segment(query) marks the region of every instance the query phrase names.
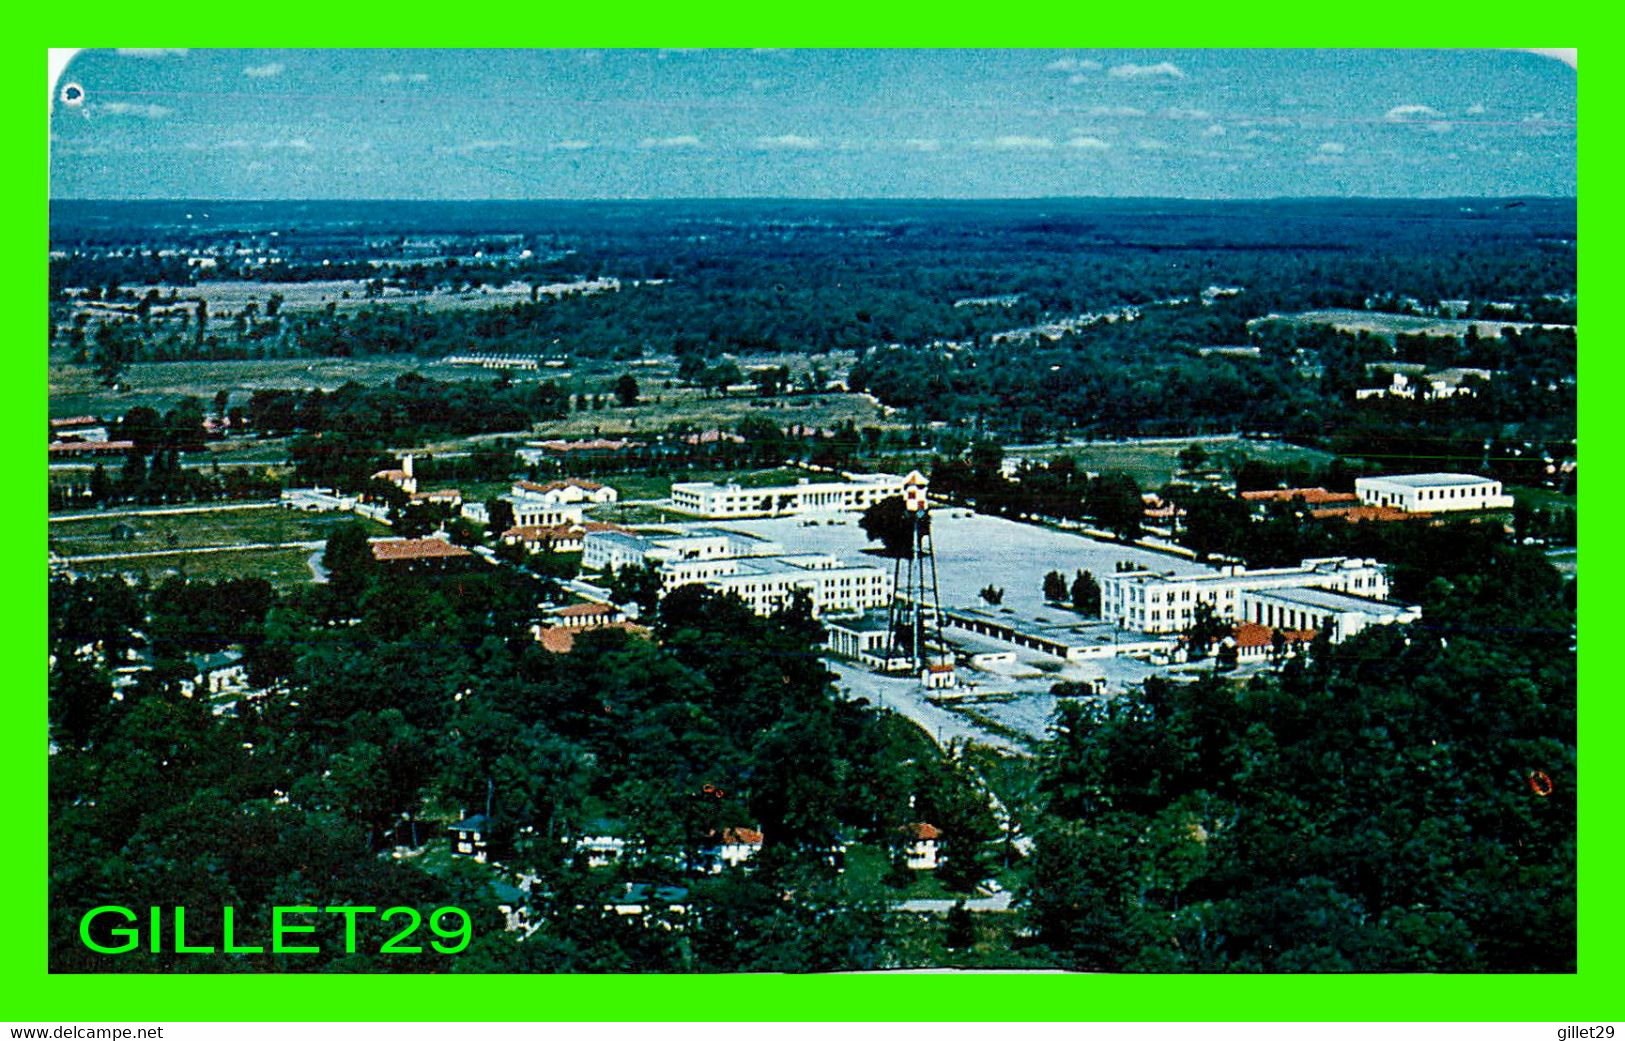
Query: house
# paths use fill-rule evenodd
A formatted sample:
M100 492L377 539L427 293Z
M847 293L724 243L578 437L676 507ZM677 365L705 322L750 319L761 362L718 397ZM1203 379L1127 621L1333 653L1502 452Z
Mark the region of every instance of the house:
M417 491L417 481L414 475L413 455L407 454L402 457L400 468L382 470L372 474L372 479L386 481L410 495Z
M711 874L718 874L725 870L740 867L761 851L763 844L763 834L754 828L730 827L712 835L709 844L699 851L699 870Z
M943 855L940 829L933 825L925 822L914 822L902 828L903 848L909 870L936 870L939 866Z
M939 690L953 688L956 684L956 677L954 667L951 663L938 662L927 664L921 671L920 679L923 687L928 690Z
M1275 652L1277 634L1281 637L1283 648L1289 650L1307 645L1315 638L1316 632L1312 630L1281 630L1255 622L1242 622L1235 626L1230 637L1225 638L1222 644L1236 648L1238 663L1243 664L1268 660Z
M599 458L616 455L643 447L643 443L624 439L609 439L596 438L571 441L557 439L533 442L516 452L527 466L537 465L545 461L559 462L566 459L583 458Z
M509 544L520 544L529 552L573 553L582 551L586 529L583 525L562 524L558 525L529 525L513 527L502 533L502 542Z
M50 460L69 459L87 457L125 455L136 446L132 440L104 441L53 441L48 446L48 456Z
M615 629L640 637L646 637L649 633L649 628L623 621L589 627L579 627L551 626L539 624L531 626L531 632L544 649L551 653L571 653L578 634L595 629Z
M605 903L604 910L617 916L643 918L646 924L657 924L666 929L681 928L681 923L673 919L686 915L689 891L686 887L648 883L626 883L623 892Z
M592 628L626 621L626 614L618 607L610 603L587 602L565 606L547 612L546 618L555 625L573 629Z
M452 839L452 854L459 856L468 856L480 863L485 863L488 858L490 821L485 815L481 814L466 818L450 826L448 830Z
M629 844L624 835L624 824L618 820L599 819L587 822L584 829L586 833L575 840L574 847L576 854L584 857L588 868L600 868L609 866L619 861L628 850Z
M432 504L434 503L443 504L454 510L460 506L463 500L459 489L438 489L430 491L414 491L410 493L410 500L414 503Z

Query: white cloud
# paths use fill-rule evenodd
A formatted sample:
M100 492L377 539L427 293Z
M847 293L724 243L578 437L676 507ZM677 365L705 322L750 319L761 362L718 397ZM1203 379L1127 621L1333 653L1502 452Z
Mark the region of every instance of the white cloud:
M1475 103L1465 110L1467 115L1482 115L1486 113L1486 108L1483 104Z
M116 116L132 116L150 119L160 119L169 116L174 110L161 105L114 101L99 103L94 106L96 112Z
M1214 123L1202 131L1202 137L1216 137L1223 136L1227 133L1227 129L1223 124Z
M1186 74L1171 62L1164 62L1148 65L1139 65L1130 63L1114 66L1109 70L1109 75L1114 78L1160 78L1181 79L1186 78Z
M645 138L641 143L643 148L692 148L701 146L701 140L695 135L677 135L661 138Z
M1018 135L1007 135L995 138L992 143L994 148L1001 150L1041 150L1054 148L1054 142L1048 138Z
M391 72L383 74L379 78L380 82L387 84L412 83L419 84L427 82L429 78L428 74L420 72L407 73Z
M1144 110L1130 106L1122 105L1096 105L1086 110L1088 115L1099 117L1125 118L1134 117L1140 117L1147 114Z
M273 62L262 65L245 67L242 74L251 78L271 78L279 75L285 71L285 66L279 62Z
M1167 151L1169 147L1165 142L1156 139L1140 138L1134 142L1135 148L1141 151L1148 152L1160 152Z
M939 151L941 147L940 142L935 139L917 138L911 138L903 141L903 147L922 152L934 152Z
M1415 121L1413 117L1425 117L1442 115L1432 107L1422 104L1403 104L1392 107L1386 114L1386 119L1400 121Z
M1094 136L1079 136L1066 141L1069 147L1082 150L1104 150L1110 147L1106 141Z
M558 149L575 151L588 149L592 147L591 142L583 139L565 139L558 142L554 147Z
M119 48L115 51L119 56L147 59L158 59L168 57L180 57L188 54L189 48Z
M1211 112L1198 108L1176 106L1165 109L1163 114L1166 118L1173 119L1206 120L1211 118Z
M1319 152L1325 154L1343 154L1346 150L1346 146L1339 142L1324 142L1317 147Z
M816 149L820 143L818 139L792 134L758 137L756 143L758 147L772 149L784 149L803 150Z
M1262 141L1276 143L1282 141L1281 135L1258 129L1250 129L1244 134L1244 138L1249 141Z
M284 146L286 150L295 151L306 152L314 150L314 146L303 137L291 139L285 142Z
M1070 57L1063 57L1044 65L1045 70L1071 73L1085 71L1098 70L1102 68L1102 64L1092 59L1081 59Z

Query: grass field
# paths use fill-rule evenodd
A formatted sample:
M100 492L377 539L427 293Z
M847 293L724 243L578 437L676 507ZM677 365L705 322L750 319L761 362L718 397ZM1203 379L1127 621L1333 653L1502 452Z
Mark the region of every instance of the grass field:
M317 358L234 361L162 362L139 363L127 367L123 378L126 389L116 393L102 386L92 366L66 364L65 356L53 357L48 372L49 410L52 416L122 413L139 404L165 410L184 397L198 397L207 407L218 390L251 391L258 389L333 390L349 381L372 385L389 382L406 372L417 372L434 379L466 379L472 371L404 356L359 359Z
M52 522L49 527L49 547L64 557L104 554L126 554L210 546L297 542L325 540L338 525L358 520L374 535L387 534L386 526L340 513L313 514L273 507L225 509L209 512L121 518L115 514L91 519ZM128 538L114 537L114 526L123 524L131 530Z
M309 583L314 578L308 562L315 550L298 549L294 550L250 550L197 554L179 554L97 561L73 565L73 571L83 574L143 574L149 582L156 582L172 575L180 575L192 580L215 581L248 577L264 578L281 590Z
M649 387L638 405L630 408L609 408L570 413L567 417L537 425L537 430L545 437L623 434L634 436L660 434L673 425L683 424L702 429L718 428L732 430L744 419L754 417L768 420L783 428L795 425L829 429L849 420L859 426L899 427L895 422L883 420L879 407L862 395L835 393L773 398L705 397L698 389Z
M1231 458L1242 457L1274 462L1307 462L1322 467L1335 458L1332 454L1276 441L1262 441L1229 436L1205 438L1163 439L1129 442L1100 442L1013 449L1006 455L1043 461L1061 455L1073 456L1080 468L1094 472L1121 471L1130 474L1143 489L1161 488L1182 468L1178 461L1178 454L1189 445L1200 444L1216 462L1208 464L1223 469Z

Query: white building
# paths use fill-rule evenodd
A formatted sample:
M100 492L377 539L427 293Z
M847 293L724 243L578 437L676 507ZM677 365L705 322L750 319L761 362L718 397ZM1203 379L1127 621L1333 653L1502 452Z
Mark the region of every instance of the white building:
M890 604L893 587L889 572L869 564L845 564L836 557L818 554L803 554L766 557L703 559L676 561L660 566L663 595L683 585L701 584L719 592L737 594L756 614L766 615L789 605L799 590L808 593L815 616L830 613L853 613Z
M679 482L672 485L671 501L674 508L704 516L717 518L738 517L781 516L803 513L864 510L884 499L903 494L903 477L889 474L864 475L847 473L842 481L816 482L803 479L792 485L747 488L736 484L719 485L713 482Z
M1364 505L1393 507L1403 511L1424 513L1509 508L1513 506L1513 497L1503 494L1502 484L1494 479L1465 474L1439 473L1357 478L1356 491Z
M1419 607L1309 587L1244 591L1241 596L1241 621L1256 623L1274 630L1328 632L1332 643L1340 643L1372 625L1416 622L1422 615Z
M585 523L583 507L574 505L561 505L536 498L521 498L505 497L513 507L515 528L554 528L562 526L581 526ZM488 507L484 502L463 502L460 511L461 516L482 525L490 524Z
M1371 559L1323 558L1303 561L1298 567L1249 570L1234 565L1216 574L1180 575L1142 570L1121 572L1100 577L1102 618L1123 628L1148 633L1175 633L1184 631L1194 621L1197 604L1208 603L1219 620L1242 621L1242 596L1247 592L1305 588L1335 590L1375 601L1386 600L1389 585L1383 566Z
M516 501L523 499L535 499L554 505L585 503L600 504L615 503L618 499L618 493L615 488L595 482L576 478L567 479L541 484L528 481L516 481L511 488L511 498Z
M779 543L749 533L718 528L697 527L684 529L635 533L620 531L589 531L583 542L582 569L590 571L617 570L624 567L643 564L655 566L676 561L701 560L778 555L785 551Z

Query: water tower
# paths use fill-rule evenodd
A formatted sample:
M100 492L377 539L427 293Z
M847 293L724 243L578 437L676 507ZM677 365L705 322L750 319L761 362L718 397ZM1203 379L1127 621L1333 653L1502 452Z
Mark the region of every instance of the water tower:
M894 560L894 593L888 617L887 671L912 673L928 688L952 687L954 681L952 658L942 639L937 570L932 540L926 477L914 470L903 481L903 501L910 529L908 551Z

